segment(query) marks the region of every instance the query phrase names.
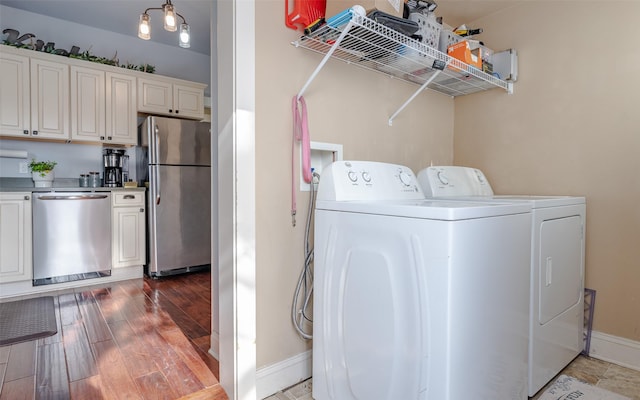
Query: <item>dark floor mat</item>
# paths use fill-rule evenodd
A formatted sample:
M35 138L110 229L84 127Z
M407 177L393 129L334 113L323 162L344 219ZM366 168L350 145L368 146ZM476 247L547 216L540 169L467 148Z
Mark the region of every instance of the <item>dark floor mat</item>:
M8 302L0 303L0 346L4 346L26 341L37 339L53 335L57 333L55 310L53 296L44 297Z

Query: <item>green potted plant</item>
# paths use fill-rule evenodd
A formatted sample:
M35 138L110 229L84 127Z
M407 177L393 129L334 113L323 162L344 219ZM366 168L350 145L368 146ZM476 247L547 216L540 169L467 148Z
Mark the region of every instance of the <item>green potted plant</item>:
M57 162L53 161L37 161L33 158L29 164L29 168L31 172L35 187L51 187L53 182L54 176L53 170Z

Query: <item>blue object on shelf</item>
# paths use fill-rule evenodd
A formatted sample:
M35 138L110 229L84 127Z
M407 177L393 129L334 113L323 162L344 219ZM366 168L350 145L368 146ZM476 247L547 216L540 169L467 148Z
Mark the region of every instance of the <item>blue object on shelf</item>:
M348 23L352 19L353 13L352 8L349 8L327 19L326 24L333 28L338 28Z

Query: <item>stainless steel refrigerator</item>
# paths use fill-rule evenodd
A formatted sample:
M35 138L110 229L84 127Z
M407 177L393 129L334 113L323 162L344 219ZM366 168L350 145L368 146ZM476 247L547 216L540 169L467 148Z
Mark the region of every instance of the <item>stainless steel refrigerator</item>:
M150 116L140 126L140 145L137 156L137 178L142 185L148 182L147 201L148 205L147 220L147 260L146 273L151 276L170 275L210 267L211 261L211 142L210 123L196 121Z

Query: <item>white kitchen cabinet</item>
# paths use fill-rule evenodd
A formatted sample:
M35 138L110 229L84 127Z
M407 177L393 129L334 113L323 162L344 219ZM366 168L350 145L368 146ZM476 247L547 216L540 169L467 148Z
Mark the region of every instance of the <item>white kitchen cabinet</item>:
M207 85L164 77L150 78L144 78L138 78L138 111L140 112L186 118L196 119L200 120L204 118L204 89Z
M91 68L71 65L71 139L80 141L97 142L107 144L116 144L133 145L137 144L136 77L106 71L96 68Z
M0 55L0 84L2 88L0 99L0 134L4 136L13 136L69 140L69 65L44 59L27 57L3 49Z
M145 225L146 221L145 212L145 191L118 191L112 193L112 256L113 268L117 268L144 265L146 262L146 236Z
M2 89L0 92L0 134L7 136L30 136L30 70L29 57L11 54L4 52L0 52L0 86Z
M112 142L117 144L132 145L136 145L138 141L137 132L137 96L136 77L125 74L108 72L106 74L106 124L107 138L111 137Z
M105 72L100 70L75 66L71 66L71 139L74 140L102 142L106 140L106 122L105 115L106 111L105 100Z
M31 192L0 193L0 283L23 281L28 281L32 279L32 255Z

